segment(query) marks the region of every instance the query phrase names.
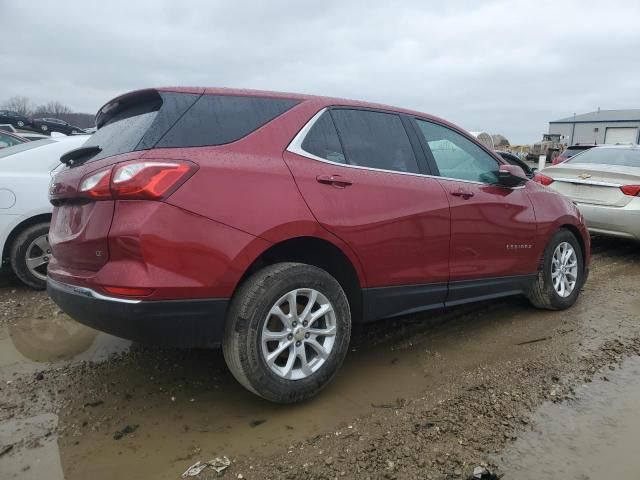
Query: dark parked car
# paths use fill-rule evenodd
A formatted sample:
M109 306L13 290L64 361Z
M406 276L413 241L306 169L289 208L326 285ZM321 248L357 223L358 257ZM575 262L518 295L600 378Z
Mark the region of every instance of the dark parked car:
M557 310L572 307L585 281L590 257L590 239L578 208L564 196L527 178L521 168L510 165L460 128L428 114L351 100L268 92L207 88L173 88L136 91L118 97L100 109L95 120L98 130L84 145L61 156L66 166L53 179L49 193L54 209L48 238L54 254L48 268L48 292L61 309L82 323L113 334L143 342L198 347L222 346L225 359L235 378L249 390L273 402L291 403L313 396L332 381L349 349L352 324L512 295L523 295L537 308Z
M502 151L496 151L502 158L504 160L510 164L518 166L523 169L528 178L532 178L537 170L537 169L529 166L526 162L516 155L510 152Z
M19 136L12 133L0 130L0 149L16 145L22 143L29 141L27 139Z
M72 125L65 121L59 119L53 118L37 118L33 120L32 125L34 129L38 129L44 132L58 132L66 134L78 134L85 133L83 129L79 127Z
M596 144L578 144L570 146L561 153L554 159L552 160L552 164L555 165L562 163L579 153L597 146Z
M18 128L28 127L32 125L32 119L26 116L14 111L4 110L0 110L0 124L10 124Z

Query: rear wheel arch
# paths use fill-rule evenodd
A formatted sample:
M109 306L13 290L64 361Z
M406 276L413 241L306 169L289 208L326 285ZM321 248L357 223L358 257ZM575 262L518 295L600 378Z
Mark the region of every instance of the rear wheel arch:
M320 268L328 273L336 279L346 294L354 322L358 322L362 317L362 287L359 275L351 259L337 246L329 241L316 237L304 236L287 239L272 245L258 256L246 270L238 282L234 290L234 295L245 281L256 272L266 267L277 263L288 262L294 262L307 264Z

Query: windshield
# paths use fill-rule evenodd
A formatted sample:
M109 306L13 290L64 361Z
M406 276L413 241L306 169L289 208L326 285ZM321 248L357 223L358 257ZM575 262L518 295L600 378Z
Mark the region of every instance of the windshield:
M619 148L609 148L604 147L600 148L592 148L572 157L567 163L618 165L616 166L640 167L640 149L636 148L631 149Z
M0 158L4 158L17 153L33 149L47 144L54 143L56 140L47 139L44 139L35 141L22 143L6 148L0 150Z

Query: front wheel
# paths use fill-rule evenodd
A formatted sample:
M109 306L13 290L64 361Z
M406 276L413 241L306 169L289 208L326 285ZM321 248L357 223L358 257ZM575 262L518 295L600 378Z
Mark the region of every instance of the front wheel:
M572 233L565 229L560 229L553 237L545 249L536 280L529 292L528 297L532 304L540 309L559 310L571 307L576 301L584 282L584 264L582 250L578 241Z
M17 121L17 126L21 128L25 126L25 125L24 121L20 120Z
M47 132L48 130L48 126L46 125L41 125L41 127L40 127L43 132Z
M224 357L232 374L247 389L268 400L279 403L294 403L314 396L331 381L342 364L348 350L351 328L351 315L346 295L338 282L325 271L314 266L297 263L278 263L262 269L245 281L235 294L228 313L223 344Z

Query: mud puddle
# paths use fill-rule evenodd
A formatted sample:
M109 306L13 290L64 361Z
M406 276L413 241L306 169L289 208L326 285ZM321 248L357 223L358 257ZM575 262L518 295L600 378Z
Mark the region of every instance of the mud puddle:
M607 370L594 378L593 383L585 384L576 390L577 399L574 403L544 404L532 419L533 429L521 435L516 442L507 449L503 456L503 468L508 474L504 477L522 480L563 479L567 480L624 479L640 478L640 457L637 452L640 441L640 357L634 357L624 362L621 368L614 371Z
M0 307L10 309L13 313L11 320L0 324L0 379L10 380L13 375L30 374L45 368L77 362L85 361L100 362L106 360L115 354L127 351L131 342L115 338L79 324L60 312L42 293L27 292L27 299L20 297L19 301L12 297L0 299Z

